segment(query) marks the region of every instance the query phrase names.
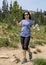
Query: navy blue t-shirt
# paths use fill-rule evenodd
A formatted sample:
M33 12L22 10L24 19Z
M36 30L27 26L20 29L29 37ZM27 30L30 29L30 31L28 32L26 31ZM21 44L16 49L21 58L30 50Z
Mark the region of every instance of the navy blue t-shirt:
M20 31L20 36L27 37L31 36L30 35L30 27L35 24L32 22L34 21L30 20L26 21L28 20L23 20L21 21L22 25L21 32Z

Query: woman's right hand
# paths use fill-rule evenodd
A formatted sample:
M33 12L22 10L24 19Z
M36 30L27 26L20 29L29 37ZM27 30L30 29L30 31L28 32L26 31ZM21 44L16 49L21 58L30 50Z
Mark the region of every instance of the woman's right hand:
M17 21L16 22L17 27L18 26L22 26L22 23Z

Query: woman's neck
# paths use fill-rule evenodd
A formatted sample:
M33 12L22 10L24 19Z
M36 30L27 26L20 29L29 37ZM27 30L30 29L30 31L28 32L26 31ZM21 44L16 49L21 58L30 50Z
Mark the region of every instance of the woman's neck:
M28 21L30 19L24 19Z

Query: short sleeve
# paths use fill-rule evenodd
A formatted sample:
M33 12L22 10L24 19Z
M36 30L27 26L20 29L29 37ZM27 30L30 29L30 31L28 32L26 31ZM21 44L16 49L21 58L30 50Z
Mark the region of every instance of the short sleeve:
M26 20L21 20L22 26L24 25L25 21Z
M30 24L31 28L33 24L34 26L34 23L31 19L30 22Z

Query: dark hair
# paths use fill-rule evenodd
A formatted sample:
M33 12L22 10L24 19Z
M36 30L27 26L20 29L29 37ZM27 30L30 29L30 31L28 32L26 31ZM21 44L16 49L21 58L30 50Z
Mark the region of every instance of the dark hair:
M31 14L27 11L26 10L23 14L23 19L25 19L25 16L24 18L26 11L29 15L29 19L31 20Z

